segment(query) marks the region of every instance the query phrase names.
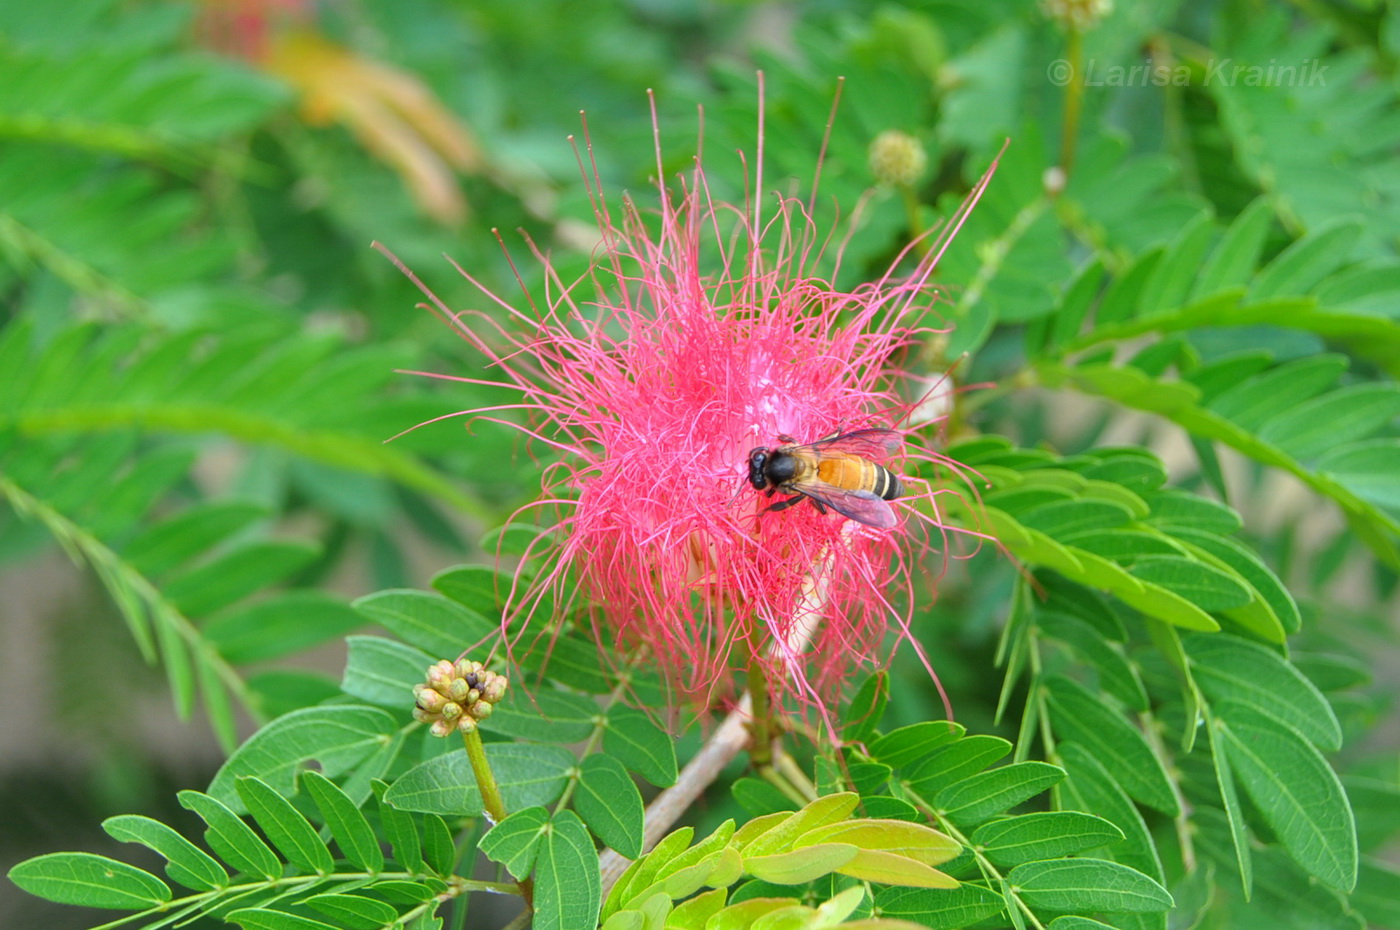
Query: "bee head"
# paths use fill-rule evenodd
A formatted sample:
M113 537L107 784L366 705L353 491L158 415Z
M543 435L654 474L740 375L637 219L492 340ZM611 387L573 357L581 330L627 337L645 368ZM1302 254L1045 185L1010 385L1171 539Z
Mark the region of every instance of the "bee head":
M749 469L748 480L753 487L758 490L763 490L769 485L769 480L765 473L769 457L769 450L765 447L757 447L750 451L748 458Z

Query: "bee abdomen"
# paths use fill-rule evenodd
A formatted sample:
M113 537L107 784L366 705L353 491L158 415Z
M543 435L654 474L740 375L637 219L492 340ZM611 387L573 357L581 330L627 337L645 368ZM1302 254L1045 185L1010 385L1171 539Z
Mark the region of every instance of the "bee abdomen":
M894 500L903 496L904 489L898 476L885 467L871 463L876 472L875 487L871 489L876 495L885 500Z

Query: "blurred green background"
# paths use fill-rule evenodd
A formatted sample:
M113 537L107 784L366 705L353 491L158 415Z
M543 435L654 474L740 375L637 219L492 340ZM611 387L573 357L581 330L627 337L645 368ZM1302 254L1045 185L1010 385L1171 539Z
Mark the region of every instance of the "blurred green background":
M839 76L846 79L822 174L819 229L857 217L840 283L865 281L888 265L912 231L951 211L1006 139L1011 145L988 195L940 269L957 327L939 363L973 351L960 382L1002 380L1022 370L1026 329L1048 314L1087 260L1119 272L1205 215L1224 225L1262 196L1273 211L1265 253L1348 217L1362 220L1344 255L1353 274L1335 296L1381 328L1347 336L1357 378L1392 381L1397 365L1400 11L1381 0L1212 0L1195 4L1117 1L1083 37L1084 106L1064 197L1046 201L1047 170L1064 163L1066 33L1037 2L576 0L332 2L72 0L62 8L0 0L0 490L9 506L0 510L0 866L58 847L116 853L96 825L107 814L140 810L183 824L172 790L204 781L223 756L207 719L173 712L163 671L144 662L111 595L126 583L100 566L151 517L219 507L244 544L231 558L170 580L166 592L246 683L265 717L332 692L344 658L339 637L360 623L343 599L386 587L420 584L447 563L487 558L477 539L538 488L536 467L505 431L446 421L382 442L431 418L498 400L490 391L397 373L404 369L478 377L475 358L371 242L383 242L455 309L492 306L441 258L445 252L507 301L545 291L527 236L568 282L585 272L598 235L574 147L583 109L604 187L650 203L657 168L647 90L654 90L667 175L689 167L701 131L715 195L743 198L742 151L754 152L759 68L766 74L768 184L801 192L809 185ZM1328 505L1288 479L1227 455L1222 462L1254 538L1312 611L1353 621L1311 636L1379 663L1379 679L1392 679L1396 574L1359 544ZM981 401L964 426L1070 452L1095 444L1145 443L1163 455L1175 480L1199 487L1209 480L1178 433L1095 402L1024 391ZM945 644L939 668L972 725L988 725L996 685L986 673L1013 572L1004 561L955 572L928 630ZM1258 326L1192 334L1201 353L1258 345L1288 359L1328 349L1328 334ZM925 147L929 167L908 191L878 182L866 160L871 140L895 128ZM1384 687L1357 701L1347 725L1384 752L1367 772L1391 772L1396 734ZM0 885L0 926L86 926L82 916L22 896ZM300 639L260 636L257 605L314 612ZM1234 78L1219 62L1295 66L1304 77ZM900 712L913 721L937 704L930 687L911 688ZM1378 508L1400 512L1393 482L1377 481ZM67 542L95 571L68 563L53 541Z

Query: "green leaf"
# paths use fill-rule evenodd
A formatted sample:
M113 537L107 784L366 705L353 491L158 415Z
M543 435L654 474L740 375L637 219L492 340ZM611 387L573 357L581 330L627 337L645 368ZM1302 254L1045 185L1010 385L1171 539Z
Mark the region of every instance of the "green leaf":
M130 865L102 856L78 852L64 852L44 855L26 860L14 866L8 873L9 879L26 892L57 903L124 910L139 910L171 901L171 890L156 876Z
M533 869L538 848L542 839L549 830L550 817L548 809L540 805L516 811L494 826L482 837L478 847L488 858L503 865L512 876L518 880L528 876Z
M219 857L239 871L258 875L269 881L282 875L281 861L254 831L230 809L212 796L186 789L177 795L181 806L198 814L209 825L204 835L206 843Z
M541 688L527 694L517 690L511 690L503 701L494 706L492 715L480 724L482 729L520 740L567 743L581 742L589 738L604 716L596 700L588 696Z
M601 903L601 881L596 850L582 821L572 811L563 811L555 816L550 830L539 847L535 871L535 887L533 927L537 930L575 930L595 926Z
M229 605L262 588L283 580L305 567L320 553L318 547L309 543L293 541L259 541L241 545L169 581L165 587L165 595L185 615L193 617L203 616Z
M432 814L425 814L420 818L423 828L423 852L428 868L440 875L452 875L456 863L457 853L452 833L443 818Z
M731 794L745 812L755 817L781 811L795 811L799 805L771 783L758 778L744 777L735 780L731 787Z
M364 625L364 619L340 599L317 591L298 590L286 592L213 618L203 626L205 635L228 661L240 664L282 657L338 638Z
M1062 742L1055 747L1061 763L1068 775L1062 789L1068 799L1065 804L1072 803L1081 810L1093 811L1119 828L1124 834L1124 841L1110 848L1105 854L1161 881L1163 872L1154 841L1141 814L1123 789L1088 749L1073 742Z
M1257 431L1267 422L1276 416L1291 410L1331 386L1348 367L1347 358L1339 355L1316 355L1285 363L1225 390L1208 404L1210 411L1249 431Z
M1194 677L1207 696L1214 702L1231 702L1247 705L1282 721L1300 732L1323 751L1337 751L1342 745L1341 727L1328 701L1305 676L1276 653L1244 639L1223 634L1208 636L1188 636L1184 643L1192 661Z
M1221 611L1245 605L1252 599L1252 592L1237 578L1206 563L1178 557L1159 556L1137 560L1130 568L1132 575L1143 581L1158 585L1187 599L1204 611Z
M433 588L443 595L484 616L491 616L499 613L510 590L512 580L509 576L488 565L466 564L446 569L433 576L430 582Z
M931 890L893 887L876 889L874 899L875 907L881 916L894 919L911 920L935 930L959 930L1001 913L1005 908L1005 899L999 894L977 884L964 882L958 888L943 890Z
M101 826L111 837L124 842L138 842L165 857L168 862L166 871L170 878L180 884L197 891L210 891L228 884L228 874L217 861L166 824L141 815L121 815L106 819Z
M643 802L640 794L622 763L608 755L593 753L582 761L574 807L586 824L604 844L629 859L634 859L641 855L643 838Z
M1078 533L1094 530L1110 529L1128 523L1132 518L1130 511L1120 504L1104 500L1078 499L1045 504L1021 514L1018 521L1024 527L1044 533L1052 538L1059 539Z
M970 826L1017 805L1059 783L1066 775L1058 766L1036 761L1026 761L1003 766L967 778L939 792L934 804L952 822L961 826Z
M930 799L945 788L985 769L1011 752L1012 744L1003 738L980 734L975 734L937 748L908 769L906 781L911 789Z
M1066 916L1055 917L1048 926L1050 930L1116 930L1109 925L1093 919L1077 916Z
M1181 228L1147 283L1139 309L1139 315L1148 316L1169 312L1185 302L1202 269L1202 262L1214 232L1214 225L1209 211L1201 211Z
M966 732L962 725L948 721L928 721L901 727L869 742L868 748L870 757L897 770L919 760L939 747L961 738Z
M335 921L336 925L351 930L378 930L382 927L392 925L398 916L397 910L386 902L360 895L331 893L312 895L304 900L305 904Z
M1259 197L1250 203L1232 222L1199 273L1192 294L1194 298L1206 297L1223 290L1247 285L1253 273L1272 220L1272 211L1266 197Z
M875 732L884 711L889 695L889 682L888 673L882 670L870 675L857 691L847 709L843 719L842 740L847 743L862 743Z
M1054 729L1063 738L1077 742L1090 749L1119 784L1137 800L1172 817L1179 813L1179 807L1169 779L1159 760L1140 732L1079 684L1063 676L1051 675L1045 679Z
M1311 459L1349 442L1364 439L1400 415L1400 387L1391 382L1352 385L1335 390L1286 410L1268 421L1259 431L1260 438L1277 446L1296 458Z
M384 860L381 848L368 821L357 805L336 785L318 772L306 771L301 774L301 784L321 812L326 824L344 856L358 867L372 873L384 869Z
M642 711L619 704L609 708L604 736L604 747L608 753L657 787L666 787L674 784L678 773L674 742L671 736L654 724L648 715Z
M226 919L247 930L337 930L332 925L309 918L280 911L251 908L244 908L230 912Z
M838 874L863 881L923 888L952 889L959 885L956 879L915 859L885 851L860 849L852 859L836 870Z
M333 778L346 773L382 746L399 727L394 717L382 710L356 706L307 707L284 715L262 728L234 752L212 780L208 792L220 802L241 810L235 786L236 777L244 775L257 777L284 796L294 793L296 775L302 763L313 758L320 763L322 773Z
M369 621L381 625L409 644L433 656L452 657L480 647L501 634L499 625L454 601L430 593L408 589L396 589L378 592L356 600L351 606Z
M1371 926L1391 927L1400 926L1400 873L1394 865L1380 860L1367 859L1362 861L1356 890L1351 899L1351 903L1364 914Z
M754 827L752 822L736 834L735 843L746 856L763 856L790 848L795 839L813 829L847 819L859 804L859 797L852 792L820 796L795 813L777 818L759 834L748 836L746 832Z
M1246 705L1226 703L1216 708L1218 718L1225 726L1225 744L1234 773L1288 853L1300 866L1327 886L1345 892L1355 887L1358 858L1356 832L1352 811L1337 777L1318 751L1298 731Z
M1249 837L1244 818L1226 748L1223 744L1222 729L1213 719L1208 718L1208 733L1217 785L1224 808L1244 895L1247 901L1253 893L1253 868Z
M1251 586L1258 602L1230 614L1240 623L1269 642L1282 643L1287 634L1297 632L1302 624L1295 601L1281 582L1254 552L1236 540L1186 528L1173 528L1173 535L1179 540L1220 560ZM1253 606L1260 610L1248 610Z
M348 652L341 688L345 693L370 703L390 708L400 709L413 704L413 685L423 682L426 670L437 661L424 652L408 645L381 637L369 636L348 636L346 640Z
M1277 255L1254 279L1249 296L1253 301L1263 301L1272 297L1304 293L1345 260L1362 231L1362 224L1353 219L1341 218L1318 226Z
M1081 858L1029 862L1015 867L1007 877L1023 901L1032 907L1053 911L1072 911L1150 913L1168 910L1174 904L1171 895L1153 879L1127 866L1106 860Z
M411 873L421 873L426 867L422 854L422 842L414 818L409 814L397 808L385 799L390 787L382 780L377 778L371 781L372 790L378 801L378 813L383 832L389 841L392 853L400 868Z
M307 872L327 874L334 870L334 861L329 850L306 819L281 795L261 781L247 776L236 779L237 792L265 835L289 862Z
M428 760L412 768L397 779L385 794L385 801L398 809L454 816L476 816L482 812L482 800L465 749L460 749ZM562 747L534 744L490 743L484 748L508 811L552 803L563 791L575 762L574 755Z
M1123 832L1108 820L1089 814L1072 811L1051 811L1022 815L984 824L973 833L971 840L996 866L1011 867L1036 860L1060 858L1087 850L1115 844L1125 839Z
M1050 612L1037 612L1037 625L1045 634L1072 646L1076 653L1098 673L1100 686L1134 711L1143 712L1149 708L1147 695L1134 665L1105 639L1095 627L1074 617Z
M267 515L267 509L259 503L238 501L207 501L195 505L142 531L123 547L123 557L137 570L149 576L160 575L175 568L249 526L258 519Z
M744 871L759 879L781 885L800 885L832 873L853 860L860 851L856 846L844 843L824 843L788 851L756 855L744 854Z
M825 825L803 833L794 842L794 849L821 843L848 843L863 851L886 852L917 861L926 865L939 865L952 859L962 852L962 847L957 841L934 829L923 824L860 818Z

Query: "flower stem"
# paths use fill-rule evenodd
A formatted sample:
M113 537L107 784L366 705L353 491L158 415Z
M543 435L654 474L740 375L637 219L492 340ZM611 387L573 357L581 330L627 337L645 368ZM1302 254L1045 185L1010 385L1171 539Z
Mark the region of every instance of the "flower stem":
M746 676L753 710L750 728L752 735L752 744L750 748L750 758L753 766L761 771L771 767L773 739L771 720L772 709L766 674L759 657L761 653L757 641L756 627L744 639L746 650Z
M485 753L483 741L478 730L474 729L469 732L462 732L465 749L483 800L483 808L493 824L498 824L507 817L507 812L491 767ZM520 880L518 886L528 908L533 906L533 881L527 877Z
M1079 29L1072 26L1067 31L1066 58L1070 65L1070 79L1066 88L1059 165L1066 178L1070 175L1074 161L1082 103L1084 86L1082 37Z

